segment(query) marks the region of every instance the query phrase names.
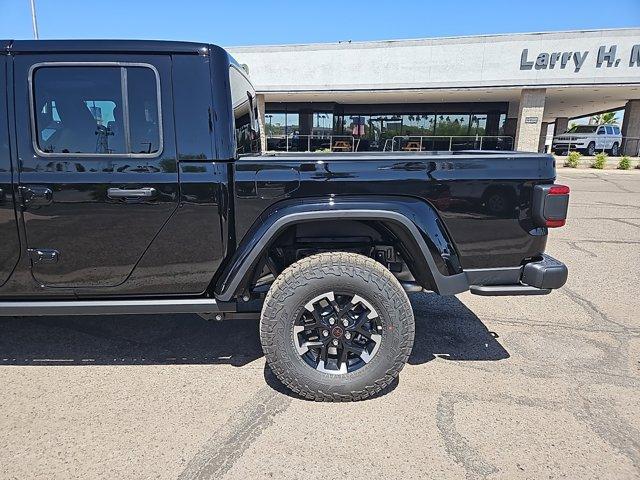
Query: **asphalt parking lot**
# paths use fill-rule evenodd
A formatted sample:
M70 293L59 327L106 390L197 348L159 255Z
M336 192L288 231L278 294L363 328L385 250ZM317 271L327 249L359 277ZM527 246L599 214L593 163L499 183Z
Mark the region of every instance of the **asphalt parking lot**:
M412 296L417 322L415 348L399 379L385 394L371 400L348 404L322 404L296 399L283 392L265 366L254 321L207 322L195 316L1 318L0 327L0 478L23 479L108 478L112 479L381 478L543 478L621 479L640 478L640 174L636 172L559 170L559 183L569 184L572 190L568 227L552 231L547 252L567 263L571 272L567 286L545 297L484 298L466 293L453 298L422 294Z

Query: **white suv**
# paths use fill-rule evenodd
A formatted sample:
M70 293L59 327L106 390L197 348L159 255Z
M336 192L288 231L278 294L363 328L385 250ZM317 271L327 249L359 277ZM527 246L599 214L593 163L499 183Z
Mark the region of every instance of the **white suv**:
M619 125L575 125L566 132L560 135L554 136L552 144L552 151L556 154L564 154L569 151L579 151L593 157L598 152L606 151L613 156L618 156L622 140L620 129Z

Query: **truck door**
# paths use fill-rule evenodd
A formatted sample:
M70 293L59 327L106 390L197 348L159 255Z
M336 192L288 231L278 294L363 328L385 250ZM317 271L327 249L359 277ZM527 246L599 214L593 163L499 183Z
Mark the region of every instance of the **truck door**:
M607 140L606 141L606 149L609 150L613 147L614 140L614 136L613 127L611 126L605 126L606 132L606 136Z
M178 205L178 181L170 75L171 59L169 55L53 54L17 54L14 62L16 117L18 128L19 179L27 244L34 278L44 287L90 288L118 286L124 284L138 262Z
M9 141L9 115L7 107L7 65L6 56L1 56L0 61L0 240L0 286L4 284L10 276L19 258L20 250L16 214L14 206L14 197L12 181L12 172Z
M606 141L607 143L607 138L606 131L604 126L600 126L597 130L596 141L596 150L601 151L607 148Z

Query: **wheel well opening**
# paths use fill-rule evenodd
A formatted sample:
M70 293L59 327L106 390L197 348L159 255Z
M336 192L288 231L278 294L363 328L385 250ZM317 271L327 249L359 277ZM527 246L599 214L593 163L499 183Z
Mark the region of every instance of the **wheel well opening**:
M252 290L258 292L265 292L273 280L288 267L301 259L318 253L343 251L360 254L374 259L383 265L407 288L417 283L406 261L409 256L407 248L394 232L392 226L383 221L344 219L331 219L297 223L288 227L275 238L264 252L252 275L249 285Z

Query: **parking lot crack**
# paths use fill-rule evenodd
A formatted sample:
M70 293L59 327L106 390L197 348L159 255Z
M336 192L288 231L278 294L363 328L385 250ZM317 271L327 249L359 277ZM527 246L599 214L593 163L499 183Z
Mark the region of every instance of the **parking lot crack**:
M624 325L611 319L592 302L566 286L559 291L575 303L583 308L591 318L593 320L597 323L602 323L603 321L616 326L620 328L622 332L627 332L627 327Z
M219 479L229 471L235 463L259 437L263 431L273 424L275 417L286 410L291 402L291 398L286 396L267 387L263 387L248 399L239 410L233 414L228 422L219 429L207 440L202 448L189 462L183 472L179 475L179 480L198 480Z
M446 394L442 394L438 402L436 414L436 424L445 443L445 448L447 452L454 460L457 463L464 467L467 479L482 478L498 472L498 468L489 463L482 458L479 453L474 450L465 437L460 434L456 428L455 419L455 405L458 400L457 396Z

